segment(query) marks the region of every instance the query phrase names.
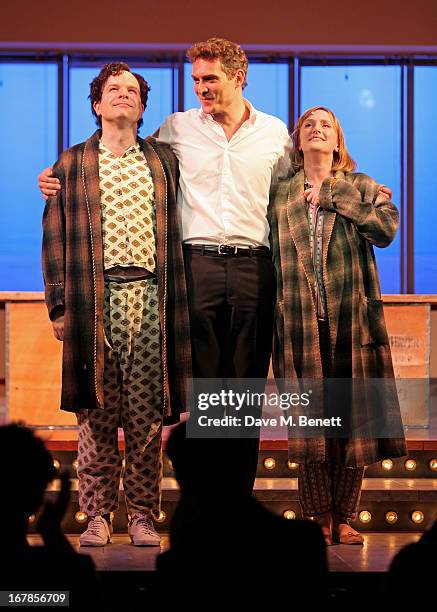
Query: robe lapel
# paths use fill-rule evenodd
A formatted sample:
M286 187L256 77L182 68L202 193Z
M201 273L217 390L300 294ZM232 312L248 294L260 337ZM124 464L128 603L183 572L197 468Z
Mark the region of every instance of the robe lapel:
M337 217L337 213L324 210L322 249L323 267L323 274L326 291L327 301L327 307L331 348L333 353L336 345L338 327L339 307L341 297L342 285L337 287L335 275L334 277L331 273L330 277L327 272L327 261L330 244L334 229L334 225ZM335 171L334 176L339 179L344 179L344 173L341 171Z
M84 189L85 195L85 200L88 208L90 227L92 234L93 257L94 261L96 280L96 300L97 312L103 312L103 295L104 291L103 280L103 246L101 216L100 185L99 178L99 164L98 151L101 132L98 129L85 143L80 171L80 179L82 183L79 193Z
M139 139L140 145L144 154L150 170L154 187L155 212L156 224L156 267L158 282L158 293L162 304L167 300L164 294L167 278L167 251L168 247L167 240L168 233L167 220L168 216L167 212L167 188L166 177L163 165L157 153L151 144L147 140Z
M312 293L313 299L315 299L315 291L314 293L315 279L314 268L311 255L310 238L310 232L303 192L304 192L304 172L300 171L290 183L290 188L287 203L287 215L289 231L297 252L298 257L302 265Z

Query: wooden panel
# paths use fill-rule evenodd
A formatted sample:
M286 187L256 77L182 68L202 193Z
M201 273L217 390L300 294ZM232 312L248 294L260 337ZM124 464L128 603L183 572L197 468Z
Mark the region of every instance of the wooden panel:
M428 303L432 305L437 305L437 294L384 294L382 297L385 304L392 303L403 304Z
M23 294L18 294L22 299L18 301L6 302L7 362L6 376L7 380L7 413L10 420L21 419L32 425L76 425L75 415L59 411L61 372L61 358L62 344L54 338L44 302L34 300L42 294L27 295L27 301L23 300ZM421 304L406 304L398 305L394 303L385 305L385 313L393 354L396 374L398 377L425 378L429 371L429 340L430 308L429 303ZM407 408L403 407L404 422L410 426L423 426L427 420L426 405L416 397L410 398ZM398 298L406 299L406 296L390 296ZM0 294L0 300L7 294Z
M53 335L45 304L36 302L32 303L16 303L6 304L6 394L8 420L22 420L30 425L76 425L75 414L59 411L61 375L62 343L56 340Z
M0 302L31 301L44 301L44 292L19 291L5 292L0 292Z
M428 388L424 381L429 377L430 345L430 304L393 305L385 305L384 310L393 358L393 362L396 378L399 379L398 391L404 425L411 427L426 427L429 421Z
M409 305L385 305L384 310L391 348L396 376L400 378L427 378L429 374L429 345L430 323L430 306L426 304L413 304Z
M437 307L437 294L385 294L382 296L384 303L406 304L423 303L428 303ZM0 302L21 301L44 301L44 292L26 291L0 291Z

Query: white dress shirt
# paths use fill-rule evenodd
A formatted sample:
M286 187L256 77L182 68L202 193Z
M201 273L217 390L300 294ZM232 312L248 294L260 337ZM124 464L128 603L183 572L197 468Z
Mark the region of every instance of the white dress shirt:
M250 112L249 118L243 123L229 141L221 125L200 109L194 109L170 115L160 128L158 139L170 145L179 161L180 173L180 184L178 196L178 203L183 242L194 244L229 244L241 246L269 246L269 226L266 218L271 182L276 175L287 175L290 165L290 154L291 142L286 125L277 118L257 110L245 100Z

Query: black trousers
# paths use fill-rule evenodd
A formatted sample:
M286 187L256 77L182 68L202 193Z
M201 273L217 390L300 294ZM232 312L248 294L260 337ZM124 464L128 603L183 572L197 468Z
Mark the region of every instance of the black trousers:
M230 378L250 378L267 379L271 354L273 315L276 286L273 266L270 256L222 255L209 252L200 253L184 249L184 253L193 356L193 377L198 378L225 379ZM256 476L259 442L259 435L253 438L227 439L226 453L233 464L237 461L239 466L248 475L244 485L245 493L251 494Z

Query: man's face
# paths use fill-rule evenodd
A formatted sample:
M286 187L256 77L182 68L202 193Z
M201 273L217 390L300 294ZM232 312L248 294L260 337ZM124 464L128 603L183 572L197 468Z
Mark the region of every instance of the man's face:
M319 109L309 115L302 124L300 131L300 148L304 155L309 152L322 152L332 155L334 151L338 151L338 136L330 114L323 110Z
M217 59L213 60L197 59L192 65L192 76L194 84L194 90L199 99L204 113L209 114L219 114L226 111L237 100L238 92L244 79L244 72L239 69L234 77L229 78L223 70L220 60Z
M121 121L128 124L136 125L144 111L144 107L141 101L139 84L133 73L124 71L117 75L111 75L107 80L103 88L101 100L94 103L94 111L105 121Z

